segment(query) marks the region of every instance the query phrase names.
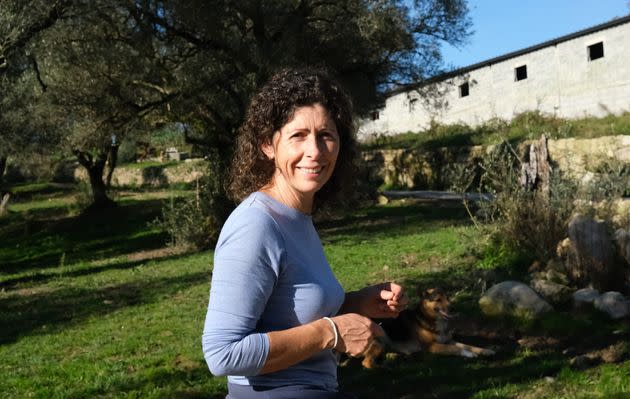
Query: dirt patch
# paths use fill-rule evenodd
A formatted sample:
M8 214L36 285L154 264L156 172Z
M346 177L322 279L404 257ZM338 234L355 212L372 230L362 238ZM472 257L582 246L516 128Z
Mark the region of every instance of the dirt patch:
M142 262L140 261L159 259L185 253L188 249L181 247L166 247L150 250L144 250L135 252L127 255L128 260L134 262Z
M32 287L28 288L20 288L12 290L4 290L0 291L0 297L5 295L10 296L27 297L44 294L50 293L55 291L56 289L48 287Z
M518 345L522 348L533 350L537 350L556 349L560 347L563 343L558 339L553 337L533 336L526 336L517 340Z

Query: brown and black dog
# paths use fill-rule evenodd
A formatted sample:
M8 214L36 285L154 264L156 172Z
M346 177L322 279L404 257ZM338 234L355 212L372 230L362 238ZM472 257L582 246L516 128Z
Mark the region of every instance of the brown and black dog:
M480 355L490 356L496 353L491 350L468 345L453 341L452 334L448 327L449 311L449 300L443 291L438 288L432 288L419 293L421 300L415 308L403 310L397 318L382 320L380 324L386 333L386 337L381 337L373 342L364 353L362 363L364 367L369 368L376 366L377 359L385 352L395 352L405 354L410 354L421 351L426 351L430 353L468 357L476 357Z

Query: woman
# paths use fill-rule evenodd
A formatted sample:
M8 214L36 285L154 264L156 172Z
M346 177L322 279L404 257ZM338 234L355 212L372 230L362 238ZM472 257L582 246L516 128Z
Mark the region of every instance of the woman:
M334 351L356 356L363 352L374 338L384 333L370 318L395 317L405 307L407 300L400 286L390 282L365 288L360 291L345 293L330 269L311 219L312 212L342 190L352 177L354 146L351 104L341 87L321 72L309 70L285 70L275 75L253 98L238 136L228 193L240 203L225 223L216 246L210 298L203 336L204 354L212 374L228 376L228 398L340 398L351 397L337 391L337 358Z

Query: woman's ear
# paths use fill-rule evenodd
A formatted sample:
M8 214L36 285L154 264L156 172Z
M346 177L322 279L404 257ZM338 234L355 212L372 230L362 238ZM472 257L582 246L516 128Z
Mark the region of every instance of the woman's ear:
M261 145L261 151L266 155L269 160L273 160L275 157L275 150L273 145L270 140L265 142Z

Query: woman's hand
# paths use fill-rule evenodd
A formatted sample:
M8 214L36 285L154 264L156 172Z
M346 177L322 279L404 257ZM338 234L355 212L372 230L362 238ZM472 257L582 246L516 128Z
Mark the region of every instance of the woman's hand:
M408 299L401 286L392 282L388 282L366 287L356 292L348 293L343 308L350 312L355 312L370 318L395 318L407 305Z
M334 349L339 352L348 354L350 356L355 357L360 355L365 352L371 343L376 337L386 335L381 327L368 318L355 313L348 313L331 318L337 327L338 335L338 344Z

